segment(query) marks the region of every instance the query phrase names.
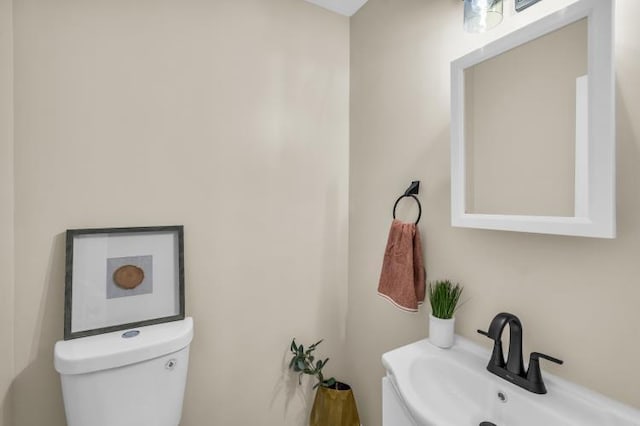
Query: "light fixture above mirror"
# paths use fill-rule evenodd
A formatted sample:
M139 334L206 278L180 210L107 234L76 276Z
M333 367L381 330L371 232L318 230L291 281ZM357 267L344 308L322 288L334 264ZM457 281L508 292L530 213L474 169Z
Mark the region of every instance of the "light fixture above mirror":
M479 33L487 31L493 28L502 22L503 16L503 0L464 0L464 31L471 33Z

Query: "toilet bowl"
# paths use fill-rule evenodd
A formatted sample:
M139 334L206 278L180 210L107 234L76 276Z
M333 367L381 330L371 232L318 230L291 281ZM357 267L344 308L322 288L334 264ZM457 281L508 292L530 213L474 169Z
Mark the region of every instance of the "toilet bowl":
M180 423L188 367L190 343L193 337L193 320L189 317L183 320L57 342L54 351L54 363L56 370L60 373L66 417L68 426L176 426Z

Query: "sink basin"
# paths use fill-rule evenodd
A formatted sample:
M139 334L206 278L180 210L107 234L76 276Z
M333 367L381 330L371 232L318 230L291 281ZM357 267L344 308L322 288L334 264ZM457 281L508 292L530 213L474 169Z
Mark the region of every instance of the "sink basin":
M456 335L456 343L452 348L445 350L431 345L426 339L386 353L382 357L383 364L387 370L387 377L415 423L420 426L476 426L486 421L501 426L640 426L640 411L607 398L597 393L542 371L548 393L544 395L531 393L488 372L486 366L490 356L489 351L465 338Z

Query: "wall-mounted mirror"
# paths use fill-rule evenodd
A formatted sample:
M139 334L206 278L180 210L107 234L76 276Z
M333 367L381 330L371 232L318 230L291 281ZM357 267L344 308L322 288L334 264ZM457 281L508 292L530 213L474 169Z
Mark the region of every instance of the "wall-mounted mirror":
M568 7L530 24L452 62L452 226L609 238L615 237L615 135L613 45L613 0L579 0Z

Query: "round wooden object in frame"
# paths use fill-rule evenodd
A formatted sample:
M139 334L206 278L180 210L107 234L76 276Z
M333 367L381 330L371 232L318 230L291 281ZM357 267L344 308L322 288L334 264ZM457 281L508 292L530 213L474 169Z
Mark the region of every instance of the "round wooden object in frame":
M144 279L144 273L143 269L137 266L133 265L124 265L115 270L113 276L113 280L115 284L121 288L129 290L133 289L140 285Z

